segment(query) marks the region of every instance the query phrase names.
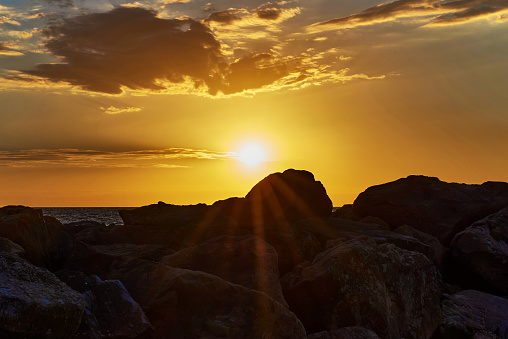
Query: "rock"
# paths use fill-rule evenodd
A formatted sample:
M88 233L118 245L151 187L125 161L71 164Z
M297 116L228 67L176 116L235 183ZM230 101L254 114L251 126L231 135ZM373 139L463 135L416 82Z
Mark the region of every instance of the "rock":
M500 211L474 223L469 227L455 236L450 246L453 255L456 261L467 267L469 272L464 273L469 276L471 271L478 275L488 284L504 294L508 294L508 207Z
M367 238L373 240L378 244L391 243L399 247L407 250L420 252L433 261L437 259L433 248L413 237L400 234L386 230L383 225L375 223L368 224L349 220L331 217L332 218L310 218L297 221L293 227L302 229L312 234L324 244L326 248L331 248L344 241L360 238Z
M219 214L231 216L242 226L256 226L265 225L279 221L291 221L316 216L327 217L331 215L333 206L321 182L315 180L313 174L308 171L289 169L281 173L275 173L271 174L256 184L244 198L232 198L214 203L212 209Z
M474 222L500 210L508 205L508 183L494 182L487 182L481 185L473 185L441 182L438 178L419 176L410 176L393 182L370 187L359 195L353 205L354 213L361 217L372 216L378 217L385 221L394 229L405 224L420 231L433 235L441 241L444 245L448 245L454 235L463 230Z
M47 268L51 270L57 269L72 249L72 240L70 236L62 230L62 226L60 222L54 218L50 217L44 217L41 211L22 206L5 206L0 209L0 236L4 237L21 246L25 252L24 257L35 265Z
M140 306L133 300L128 292L120 281L116 280L99 281L92 285L90 290L84 293L85 298L89 299L89 305L92 313L96 320L98 331L102 337L109 338L119 337L134 338L152 327Z
M253 236L234 237L228 236L221 236L210 240L193 247L184 249L174 254L163 257L159 263L169 266L205 272L218 276L224 280L263 292L287 307L280 286L277 253L273 247L260 238Z
M375 332L358 326L352 327L346 327L330 331L324 331L312 334L308 336L308 339L379 339Z
M91 289L91 287L102 280L95 275L88 275L84 273L79 271L65 270L60 270L55 272L55 276L74 290L83 293Z
M87 274L95 274L106 280L120 280L127 289L132 297L143 309L154 328L150 338L169 337L174 338L219 337L244 338L306 338L303 326L296 316L285 307L264 293L231 283L211 274L170 267L134 258L117 257L99 253L82 242L76 246L74 252L67 265L74 270L80 270Z
M434 262L439 269L442 269L444 262L446 253L446 249L440 242L437 238L431 235L417 230L407 225L403 225L394 230L396 233L415 238L425 245L429 246L431 250L427 252L430 255L425 255Z
M440 327L440 333L442 338L499 338L503 339L508 338L508 300L504 298L473 290L465 290L453 295L446 295L442 303L443 324Z
M198 222L202 219L210 207L205 204L189 205L185 206L166 204L160 201L159 203L128 210L120 210L118 211L125 225L165 226L169 226L177 228Z
M359 221L361 218L353 212L353 204L346 204L338 208L334 211L333 212L331 216L335 218L347 219L348 220Z
M17 256L0 252L0 327L3 331L14 335L65 338L71 337L77 331L84 308L84 301L81 295L56 278L53 274L45 269L34 266L27 261Z
M79 221L63 225L65 231L73 236L74 239L90 244L94 244L101 243L102 239L106 233L112 230L116 226L106 226L105 224L94 221Z
M298 267L292 272L283 277L281 281L285 297L291 309L303 323L308 333L333 330L350 326L361 326L374 331L380 338L429 338L441 322L439 302L440 298L440 276L434 265L422 254L401 249L391 244L376 245L372 240L355 239L338 245L318 255L313 262Z
M6 238L0 237L0 252L6 252L10 254L17 255L23 258L25 251L22 247L17 244Z
M157 244L148 244L144 245L130 244L112 244L110 245L97 245L91 246L99 252L116 256L132 257L147 260L154 261L154 262L158 261L163 257L175 252L161 245Z

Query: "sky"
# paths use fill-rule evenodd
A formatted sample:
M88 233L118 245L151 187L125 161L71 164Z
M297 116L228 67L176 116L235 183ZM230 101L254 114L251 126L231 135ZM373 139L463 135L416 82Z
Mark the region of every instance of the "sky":
M508 181L508 106L508 0L303 0L274 1L190 0L0 0L0 205L17 204L35 207L66 206L141 206L161 201L174 204L208 203L234 196L245 196L252 186L269 174L291 168L309 170L324 185L335 207L352 202L365 188L414 174L434 176L449 182L481 183L487 181ZM255 150L257 161L244 161L251 156L247 150Z

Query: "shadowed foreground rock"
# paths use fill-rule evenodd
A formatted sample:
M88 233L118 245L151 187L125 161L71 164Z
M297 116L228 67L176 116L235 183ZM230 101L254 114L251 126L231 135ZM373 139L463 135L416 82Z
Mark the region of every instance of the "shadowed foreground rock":
M451 244L452 253L456 260L466 266L473 272L477 274L489 284L497 289L504 294L508 294L508 207L499 212L489 216L473 224L465 230L457 234L454 238Z
M439 274L431 262L422 254L401 249L391 244L377 245L371 241L352 240L338 245L318 255L311 264L304 265L283 277L282 282L284 294L291 308L303 323L308 333L312 333L325 330L329 331L349 326L361 326L374 331L382 338L430 338L441 321L439 304L440 292L440 279Z
M252 236L234 237L222 236L210 240L196 246L182 250L174 254L162 258L159 263L169 266L205 272L218 276L224 280L263 292L287 307L280 287L277 254L274 248L263 240L257 237Z
M19 257L5 253L0 253L0 328L9 332L2 335L9 338L9 333L24 335L45 336L59 338L67 338L72 336L78 328L84 308L84 300L80 293L73 290L59 280L50 272L45 269L34 266Z
M379 336L375 335L377 334L371 330L366 329L362 327L345 327L339 329L333 330L329 332L328 331L324 331L312 334L308 336L308 339L379 339Z
M41 211L22 206L7 206L0 209L0 236L4 237L21 246L25 252L23 256L33 264L53 270L58 268L61 263L70 252L72 247L72 239L63 229L62 224L54 218L43 216Z
M393 182L370 187L357 197L353 205L354 213L360 217L373 216L378 217L387 222L394 229L405 224L436 237L445 245L449 243L455 234L463 230L474 222L500 210L508 205L508 183L498 182L487 182L481 185L473 185L442 182L438 178L421 176L410 176Z
M265 294L242 286L230 283L216 276L202 272L175 268L138 259L117 257L97 252L85 244L75 246L75 253L67 264L69 269L82 271L88 274L95 274L106 280L120 280L134 299L140 304L154 328L154 332L148 338L190 338L213 337L250 338L305 338L305 329L296 316L281 304Z
M473 290L466 290L453 295L446 296L442 303L443 323L440 328L441 338L499 338L503 339L508 338L508 300L504 298Z

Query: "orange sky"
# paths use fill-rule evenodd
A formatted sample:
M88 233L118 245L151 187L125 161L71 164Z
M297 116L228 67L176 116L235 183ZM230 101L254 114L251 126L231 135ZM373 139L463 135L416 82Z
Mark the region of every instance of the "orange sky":
M244 196L254 184L272 172L293 168L310 170L324 184L335 206L350 203L366 187L414 174L434 175L445 181L479 183L489 180L508 181L508 117L505 98L508 91L508 1L491 0L423 1L319 0L267 2L263 1L196 1L148 0L144 1L0 0L0 205L17 204L32 206L136 206L164 201L173 204L208 203L233 196ZM252 142L265 149L267 160L253 167L237 160L243 146Z

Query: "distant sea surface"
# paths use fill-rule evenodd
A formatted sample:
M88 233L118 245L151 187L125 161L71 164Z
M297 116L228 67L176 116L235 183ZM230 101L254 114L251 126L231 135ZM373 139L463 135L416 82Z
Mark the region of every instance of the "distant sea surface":
M51 216L56 218L63 224L74 222L87 220L94 221L108 225L112 224L123 225L123 221L118 212L120 210L132 209L135 207L43 207L39 207L43 212L43 216Z

